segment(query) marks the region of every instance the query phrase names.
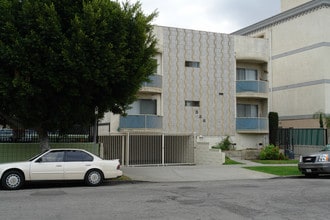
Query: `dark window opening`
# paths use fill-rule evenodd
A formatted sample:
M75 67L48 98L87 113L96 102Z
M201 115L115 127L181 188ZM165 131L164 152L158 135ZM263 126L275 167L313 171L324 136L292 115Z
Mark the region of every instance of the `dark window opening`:
M185 67L201 68L200 67L200 62L194 61L185 61Z
M200 106L200 102L198 101L194 101L186 100L185 102L185 106L190 107L199 107Z

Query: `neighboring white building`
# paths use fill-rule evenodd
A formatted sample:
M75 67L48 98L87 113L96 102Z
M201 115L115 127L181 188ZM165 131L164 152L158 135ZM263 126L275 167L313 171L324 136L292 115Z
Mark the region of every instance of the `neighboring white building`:
M280 126L284 127L307 128L319 127L318 120L312 119L315 113L320 111L330 115L330 64L329 60L330 56L330 0L316 0L312 1L304 0L282 0L282 13L257 23L233 33L233 34L261 38L269 39L270 43L270 53L271 61L269 64L269 69L272 74L270 80L269 111L273 111L278 112L280 119Z

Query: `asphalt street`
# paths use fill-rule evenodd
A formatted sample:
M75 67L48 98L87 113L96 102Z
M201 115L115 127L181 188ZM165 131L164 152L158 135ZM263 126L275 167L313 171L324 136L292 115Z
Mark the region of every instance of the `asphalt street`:
M189 182L163 182L159 183L143 182L128 182L118 183L108 182L99 187L86 187L81 183L51 185L43 184L34 184L17 191L6 191L0 190L0 219L9 220L15 220L19 219L26 220L91 220L107 220L111 219L120 220L170 219L207 220L211 219L238 220L243 219L252 220L280 220L284 219L291 220L328 219L330 214L329 208L330 204L328 197L330 193L329 178L308 179L303 177L283 178L236 180L205 181Z

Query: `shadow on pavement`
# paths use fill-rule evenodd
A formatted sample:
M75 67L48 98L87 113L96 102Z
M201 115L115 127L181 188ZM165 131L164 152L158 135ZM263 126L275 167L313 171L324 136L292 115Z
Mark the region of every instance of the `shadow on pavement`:
M38 181L34 182L26 182L24 185L20 190L39 189L45 189L62 188L89 187L91 188L95 187L99 187L99 186L88 186L82 181ZM135 184L140 183L143 181L125 180L106 180L100 185L100 187L104 186L109 186L125 184ZM0 185L0 190L5 190L1 187Z

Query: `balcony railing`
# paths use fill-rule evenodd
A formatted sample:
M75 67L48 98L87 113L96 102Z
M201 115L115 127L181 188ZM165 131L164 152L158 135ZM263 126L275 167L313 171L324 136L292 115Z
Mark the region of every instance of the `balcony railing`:
M260 118L236 118L236 129L237 131L248 132L254 132L252 133L259 132L268 132L268 118L262 118L258 117Z
M239 93L245 92L262 93L267 93L268 91L268 82L264 81L237 81L236 84L236 92Z
M162 129L162 121L163 117L162 116L152 115L130 115L123 117L122 115L120 118L120 128L132 129Z
M160 75L152 75L149 77L150 81L151 82L147 82L143 83L143 85L141 86L145 87L149 87L162 88L162 76Z

